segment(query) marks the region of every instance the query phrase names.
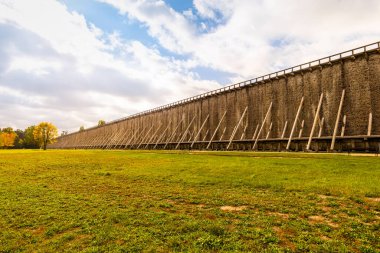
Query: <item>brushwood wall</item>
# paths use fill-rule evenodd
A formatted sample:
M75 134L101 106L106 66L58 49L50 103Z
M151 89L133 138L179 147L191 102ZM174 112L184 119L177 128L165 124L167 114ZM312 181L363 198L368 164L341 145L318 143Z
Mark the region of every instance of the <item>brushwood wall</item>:
M143 149L243 149L276 150L325 150L330 151L359 150L378 151L380 146L380 63L379 42L305 64L214 91L122 119L97 127L59 137L56 143L50 145L49 148L120 148Z

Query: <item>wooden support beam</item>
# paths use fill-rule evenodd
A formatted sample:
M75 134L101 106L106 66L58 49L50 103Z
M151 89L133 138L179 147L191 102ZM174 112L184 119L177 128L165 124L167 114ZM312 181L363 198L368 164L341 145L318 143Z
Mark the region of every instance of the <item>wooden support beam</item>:
M151 127L142 139L140 143L139 144L136 149L139 149L143 142L144 142L151 131L153 128L154 126L153 123Z
M319 117L320 110L322 105L323 97L323 93L321 93L319 101L315 115L313 122L313 123L309 137L309 139L307 145L306 150L310 150L310 148L314 132L317 122L317 120Z
M252 140L255 140L257 132L258 132L260 125L261 124L257 124L256 128L253 135Z
M343 118L343 122L341 132L341 137L343 137L345 133L346 123L346 115L344 115Z
M205 124L209 118L209 113L206 118L202 124L194 139L193 140L193 141L190 147L192 148L195 142L199 136L202 130L205 125Z
M272 129L272 124L273 124L271 121L270 126L268 132L266 136L266 139L268 139Z
M148 149L147 148L149 144L153 144L152 141L153 143L154 139L161 128L162 124L161 121L158 127L154 133L151 137L147 142L147 143L144 148L144 149Z
M299 136L297 137L301 138L302 136L304 125L304 120L302 120L301 125L300 131L299 132Z
M176 149L178 149L179 146L184 139L187 133L196 117L196 115L194 115L194 116L186 129L179 141L175 148Z
M339 122L342 110L344 99L345 93L345 89L343 89L338 110L336 120L333 134L332 138L331 147L330 145L330 150L333 151L335 147L336 136L338 131Z
M368 126L367 135L370 136L371 136L372 132L372 112L370 112L369 115Z
M298 108L294 122L292 128L288 141L287 145L286 150L289 150L290 148L290 146L292 139L296 126L296 125L298 121L299 116L304 102L304 97L302 97L301 101Z
M224 129L220 137L220 141L219 139L220 142L223 138L226 131L226 128L228 127L224 127Z
M226 149L228 150L232 142L234 137L235 137L237 131L246 113L248 108L248 107L247 105L243 113L234 129L233 133L231 135L229 142L229 144L228 144Z
M205 140L207 137L209 130L208 128L207 130L202 141L206 141Z
M170 120L165 129L158 139L157 140L157 141L154 146L153 149L155 149L164 136L168 129L172 121Z
M286 121L282 132L281 138L282 140L285 136L286 131L288 123L288 121Z
M323 116L320 122L320 127L318 135L318 137L319 139L322 135L323 128L324 122L324 118Z
M180 122L179 122L172 134L168 139L164 147L164 149L166 148L168 144L176 134L178 128L183 121L184 119L184 118L183 116Z
M210 140L206 148L207 149L209 148L219 128L221 124L221 123L225 117L227 110L225 110L225 111L222 116L222 117L219 121L219 122L211 138L210 139Z
M258 141L264 127L266 121L268 117L272 107L273 103L274 102L271 102L266 114L262 123L259 131L256 137L256 139L254 143L252 150L256 149Z
M132 145L134 138L135 140L135 136L138 135L136 134L140 132L140 128L139 128L135 130L132 136L127 142L124 148L125 149L127 149L128 146L132 146L133 144Z
M105 147L103 148L108 149L108 147L112 145L112 144L115 140L115 139L119 137L121 131L119 130L120 131L116 131L115 134L105 146Z
M122 131L123 133L120 139L118 139L120 140L116 142L115 148L116 148L121 144L122 144L123 141L129 136L130 132L129 130L128 132L126 128L125 127Z
M248 124L246 124L243 131L242 136L241 134L240 140L244 140L242 139L245 138L246 134L246 129L247 131Z

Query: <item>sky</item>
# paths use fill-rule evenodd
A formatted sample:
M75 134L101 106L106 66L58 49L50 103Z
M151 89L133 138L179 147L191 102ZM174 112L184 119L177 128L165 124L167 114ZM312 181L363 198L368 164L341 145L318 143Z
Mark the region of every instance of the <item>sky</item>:
M380 1L374 0L337 0L164 0L0 0L0 127L25 128L43 121L53 122L61 131L77 132L80 126L92 127L101 119L107 122L234 83L260 76L279 70L380 40Z

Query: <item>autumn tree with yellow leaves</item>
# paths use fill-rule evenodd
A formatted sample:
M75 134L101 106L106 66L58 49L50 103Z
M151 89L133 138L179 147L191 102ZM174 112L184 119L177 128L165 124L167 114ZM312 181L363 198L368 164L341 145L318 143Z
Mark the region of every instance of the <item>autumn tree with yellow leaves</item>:
M52 123L46 122L42 122L36 126L33 131L33 135L35 140L39 143L40 147L46 150L47 145L55 142L55 140L58 136L58 131L56 127Z
M7 127L7 128L0 129L0 147L3 148L9 148L14 146L15 139L17 135L16 134L11 127Z

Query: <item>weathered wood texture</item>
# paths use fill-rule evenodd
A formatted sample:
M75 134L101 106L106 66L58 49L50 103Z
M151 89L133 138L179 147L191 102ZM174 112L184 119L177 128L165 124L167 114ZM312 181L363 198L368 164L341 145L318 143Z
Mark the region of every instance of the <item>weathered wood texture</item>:
M264 77L237 84L191 98L112 122L105 125L59 137L56 143L49 145L49 148L69 148L166 149L227 149L252 149L256 140L255 149L262 150L318 150L335 151L362 150L378 152L380 147L380 55L379 42L368 47L364 47L357 51L352 50L351 54L338 54L339 57L331 57L318 60L316 64L309 64L307 68L293 68ZM342 91L346 91L340 114L338 114ZM296 114L303 97L303 105L296 120ZM345 117L344 134L342 137L343 117ZM260 126L259 136L255 136L259 126ZM289 143L289 138L293 129L293 135ZM264 119L270 106L271 108L265 120ZM309 133L313 133L312 140Z

